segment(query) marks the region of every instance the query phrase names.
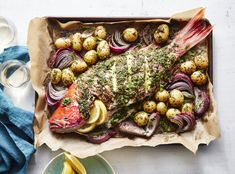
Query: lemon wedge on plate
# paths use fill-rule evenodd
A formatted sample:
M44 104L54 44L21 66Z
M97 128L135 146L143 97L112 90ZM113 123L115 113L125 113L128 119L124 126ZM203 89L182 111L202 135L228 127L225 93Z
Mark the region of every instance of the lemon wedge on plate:
M67 153L65 153L65 160L71 165L73 170L74 170L79 174L87 174L86 170L82 163L74 156Z
M65 161L64 162L64 166L61 174L75 174L74 169L73 171L72 167L69 162Z
M92 123L94 124L86 124L80 128L76 130L80 133L87 133L91 131L96 127L96 123Z
M90 114L89 121L88 119L87 124L91 124L96 122L99 118L100 116L101 110L98 103L96 102L99 100L95 100L93 108L89 111L89 116Z
M106 107L102 101L100 100L96 100L96 104L100 106L99 107L101 111L100 116L97 122L96 123L97 125L101 125L102 124L106 121L107 117L107 111Z

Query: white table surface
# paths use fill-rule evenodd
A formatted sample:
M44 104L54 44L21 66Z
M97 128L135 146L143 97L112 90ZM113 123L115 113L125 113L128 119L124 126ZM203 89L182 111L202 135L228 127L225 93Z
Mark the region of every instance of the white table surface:
M129 1L125 0L118 0L114 1L108 0L89 0L81 1L75 0L71 1L51 0L44 1L40 0L0 0L0 15L8 18L15 24L17 32L17 44L26 44L28 23L33 17L48 16L79 16L77 17L98 16L106 17L115 16L131 16L135 17L141 16L145 17L154 16L169 16L177 12L201 6L207 7L206 16L214 26L214 91L218 104L218 114L222 137L213 142L208 146L201 146L196 156L181 146L176 145L162 146L154 148L147 147L133 148L128 147L102 153L102 154L113 166L117 174L121 173L132 174L140 174L144 173L148 174L165 173L183 174L192 173L220 174L227 173L235 173L235 94L232 89L235 89L235 0L213 0L207 1L199 0L195 1L191 0L179 0L175 1L165 0L133 0ZM29 164L28 174L40 174L42 170L51 158L60 152L51 152L45 145L37 150ZM17 104L25 108L32 109L33 99L33 93L31 88L31 93L24 98L28 98L26 103L18 102Z

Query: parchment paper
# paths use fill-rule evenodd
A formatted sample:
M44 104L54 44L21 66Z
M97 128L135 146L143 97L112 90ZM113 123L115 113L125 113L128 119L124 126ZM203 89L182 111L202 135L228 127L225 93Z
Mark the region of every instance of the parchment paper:
M43 83L49 71L47 64L47 60L55 51L53 43L53 39L58 35L64 34L63 31L74 31L82 25L79 21L73 21L65 23L60 23L56 21L51 21L46 17L41 18L35 18L30 22L28 34L28 42L31 64L31 75L33 87L38 95L35 108L34 130L35 134L35 148L45 144L54 151L60 149L67 151L81 158L94 155L105 151L120 148L126 146L156 146L162 144L182 144L191 151L195 153L197 150L199 144L208 144L220 136L220 134L217 121L216 104L212 91L212 83L207 84L210 96L210 102L211 100L210 108L203 120L198 121L195 130L185 133L180 134L172 133L156 134L149 139L139 138L137 137L133 139L123 138L112 138L108 141L98 145L87 142L81 139L75 134L59 134L53 133L49 130L48 117L49 112L45 100L45 91ZM171 19L183 20L187 20L195 15L200 8L176 14L171 17ZM151 20L139 21L133 21L137 25L142 22L157 22L162 20L156 19ZM104 25L111 24L129 23L131 21L121 22L103 23ZM171 20L165 20L165 22L169 22Z

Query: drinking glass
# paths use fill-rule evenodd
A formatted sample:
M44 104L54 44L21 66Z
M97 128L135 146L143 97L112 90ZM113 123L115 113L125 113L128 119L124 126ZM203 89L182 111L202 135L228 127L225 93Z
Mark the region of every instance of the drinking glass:
M0 52L2 52L4 48L8 47L14 40L15 34L14 26L13 25L10 21L5 18L0 16Z
M16 88L23 86L28 83L30 79L30 75L29 70L24 62L17 60L9 60L0 65L0 82L3 86L7 87L11 87Z

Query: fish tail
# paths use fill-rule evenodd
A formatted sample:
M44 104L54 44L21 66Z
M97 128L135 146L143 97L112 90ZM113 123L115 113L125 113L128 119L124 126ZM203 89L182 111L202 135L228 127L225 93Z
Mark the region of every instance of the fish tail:
M205 10L203 7L187 24L177 35L170 45L171 47L175 47L175 54L177 58L180 57L187 52L187 51L200 42L208 36L212 30L213 27L209 24L204 21L203 19L205 11Z

